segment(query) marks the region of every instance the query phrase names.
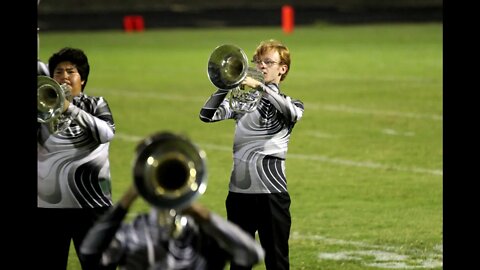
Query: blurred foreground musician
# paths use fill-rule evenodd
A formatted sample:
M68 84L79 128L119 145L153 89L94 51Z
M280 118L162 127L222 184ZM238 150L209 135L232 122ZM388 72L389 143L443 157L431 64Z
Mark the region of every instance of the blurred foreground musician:
M186 269L206 270L223 269L229 260L241 265L251 267L264 259L264 252L261 246L251 237L234 224L207 209L198 203L183 200L182 205L178 204L176 208L170 208L166 204L174 204L167 200L165 207L159 204L165 202L166 198L151 198L153 191L145 189L141 182L130 186L111 210L104 215L88 233L80 249L82 257L90 261L95 261L100 269L115 269L118 265L121 270L142 269ZM154 174L147 173L146 175L156 175L162 181L166 189L178 186L174 178L188 174L174 172L173 168L179 169L183 166L177 162L186 158L170 159L171 156L178 156L178 154L165 151L163 142L177 144L177 141L184 141L169 133L161 133L145 140L137 147L137 153L147 151L150 146L156 142L163 141L159 144L160 150L145 154L150 160L157 153L167 153L166 157L160 157ZM140 194L151 206L150 213L140 213L129 223L123 221L131 206ZM162 177L162 166L168 166L164 171L169 179ZM143 171L148 165L141 163L140 167ZM197 172L192 175L197 176L201 174Z

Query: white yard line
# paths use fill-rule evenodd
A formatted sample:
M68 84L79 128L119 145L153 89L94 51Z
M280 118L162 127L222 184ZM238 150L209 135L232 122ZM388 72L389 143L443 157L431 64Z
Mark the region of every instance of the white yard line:
M320 104L305 101L305 106L307 110L321 110L357 114L380 115L419 119L428 119L438 121L442 121L444 116L437 114L425 114L406 112L391 111L367 109L352 107L346 105L336 104ZM158 92L144 92L140 93L123 90L117 90L113 91L97 88L92 91L98 91L98 94L112 96L123 96L132 97L151 98L176 101L193 102L200 104L200 106L208 99L208 95L204 97L168 94L162 94Z
M427 269L443 267L443 245L441 244L434 247L432 251L418 250L414 249L406 250L402 247L398 247L383 245L375 245L358 241L352 241L330 238L318 235L304 235L294 231L291 236L291 241L300 240L308 240L320 242L326 245L336 245L344 246L341 251L333 252L321 252L317 255L319 260L328 260L347 261L352 260L359 261L366 266L382 268L397 269L416 269L425 268Z
M311 103L305 103L305 108L309 110L311 109L316 110L324 110L329 111L350 113L357 114L377 115L384 116L391 116L407 118L422 119L426 119L438 121L443 121L443 115L433 114L424 114L405 112L391 111L379 110L365 109L352 107L344 105L321 104Z
M356 167L384 170L389 170L416 173L437 175L442 176L444 171L440 169L431 169L412 166L413 167L405 167L394 165L389 165L368 161L356 161L338 158L330 157L322 155L304 154L299 154L289 153L287 157L289 159L297 159L311 161L315 161L339 165L343 166ZM224 146L215 144L203 143L196 143L203 148L213 150L231 152L233 148L230 146ZM123 140L135 142L139 142L143 137L132 135L125 134L121 133L116 133L115 137Z

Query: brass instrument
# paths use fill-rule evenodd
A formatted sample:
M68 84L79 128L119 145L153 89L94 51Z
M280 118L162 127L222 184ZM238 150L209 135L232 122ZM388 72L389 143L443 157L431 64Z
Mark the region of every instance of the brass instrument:
M216 47L209 57L207 71L208 77L212 84L221 89L229 89L230 93L229 100L231 109L241 113L247 113L253 111L261 100L261 94L258 90L241 86L241 82L248 76L253 78L263 83L264 81L263 73L255 68L248 66L248 59L244 51L235 45L227 44Z
M190 205L197 197L205 192L207 185L206 156L205 152L199 149L186 138L186 137L168 132L160 132L146 138L139 144L133 170L134 182L136 188L139 193L146 201L160 209L171 209L180 210Z
M137 146L137 154L134 164L133 173L135 186L139 194L146 201L155 207L157 215L158 222L162 227L167 228L170 235L176 238L181 235L185 227L188 222L186 217L176 212L188 207L199 196L205 192L207 185L206 156L205 152L199 149L185 137L168 132L160 132L146 138Z
M37 78L37 121L43 124L47 124L52 133L57 133L62 131L69 126L71 122L71 118L63 115L65 98L71 102L72 99L70 87L65 84L61 85L49 76L38 75Z

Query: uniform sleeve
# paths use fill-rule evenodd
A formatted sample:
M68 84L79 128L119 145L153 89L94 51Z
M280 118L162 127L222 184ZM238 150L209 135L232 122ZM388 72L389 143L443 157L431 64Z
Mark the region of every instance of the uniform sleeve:
M108 104L104 98L100 97L97 101L92 113L85 111L71 103L70 104L66 112L67 116L70 115L74 120L82 129L90 131L94 139L100 143L104 143L108 142L112 140L115 132L115 127L112 114L108 105Z
M304 110L304 103L298 100L293 100L288 96L283 95L278 93L271 89L262 83L261 88L267 94L266 96L268 99L274 106L278 111L282 113L287 120L291 122L296 122L302 118Z
M49 76L49 72L47 64L38 59L37 66L37 75Z
M225 98L230 90L224 89L219 89L214 93L212 94L203 106L200 111L199 118L204 122L214 122L226 119L233 118L234 112L230 108L228 103L228 99Z
M102 254L106 251L122 224L122 222L128 211L119 205L116 205L103 215L88 232L83 241L80 248L80 255L86 260L100 266L101 262ZM104 269L110 269L107 265Z
M123 233L122 229L124 225L122 221L127 214L127 210L118 205L116 205L103 215L88 232L82 242L80 249L80 256L91 265L95 265L95 269L102 270L115 270L121 259L124 253L126 243L121 241Z
M210 213L210 221L200 223L201 229L208 235L213 238L224 251L228 253L232 261L241 266L250 267L260 262L264 259L264 250L258 242L235 224L221 217L214 213Z

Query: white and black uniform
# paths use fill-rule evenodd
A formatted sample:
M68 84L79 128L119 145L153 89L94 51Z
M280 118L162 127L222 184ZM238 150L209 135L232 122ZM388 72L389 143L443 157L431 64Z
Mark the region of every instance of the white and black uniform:
M38 208L92 208L112 206L109 154L109 148L110 142L113 138L115 129L113 118L107 103L102 97L91 97L83 93L74 98L65 114L70 114L73 118L71 125L65 130L57 134L51 134L45 124L39 125L37 140L38 170Z
M118 204L102 217L88 233L80 249L83 257L96 261L100 265L99 269L114 269L118 265L119 269L126 270L146 269L153 270L218 270L223 269L228 261L234 261L243 265L253 265L264 259L264 251L251 236L242 231L238 226L222 218L214 213L210 213L209 221L198 223L189 216L182 216L187 220L179 234L173 237L170 228L159 224L159 213L156 208L152 208L149 214L145 213L139 214L130 223L121 223L128 211Z
M75 96L64 114L72 116L73 120L67 128L57 134L51 134L47 124L38 124L37 133L37 211L39 219L35 226L37 234L36 243L38 248L36 250L38 258L36 262L39 267L52 270L65 270L67 266L69 248L72 240L78 255L80 246L85 235L98 218L112 206L109 149L110 143L114 136L115 126L111 111L105 99L101 97L90 97L82 92L79 96ZM90 265L79 257L83 270L96 269L96 265Z
M206 122L214 122L227 119L235 119L236 123L235 135L233 148L234 162L230 181L229 190L238 193L272 193L287 192L287 184L285 174L285 159L288 148L288 144L293 127L303 114L303 103L297 100L293 100L289 97L279 93L279 88L275 83L267 86L263 84L263 88L275 92L275 96L264 94L257 108L252 112L243 114L235 112L230 108L228 98L226 98L228 91L220 89L210 97L200 112L200 118Z
M285 169L285 161L290 137L293 128L297 122L303 116L304 106L300 100L294 100L280 92L277 84L272 83L267 85L260 85L263 91L261 100L255 110L249 113L238 113L230 108L227 95L229 90L219 89L210 97L200 111L200 119L205 122L215 122L228 119L234 119L236 123L233 151L233 165L229 185L229 192L226 203L228 219L238 224L252 235L258 230L262 245L266 252L265 262L268 269L288 269L288 243L291 221L289 209L290 204ZM267 229L273 225L280 227L275 230ZM234 269L244 269L239 267Z

